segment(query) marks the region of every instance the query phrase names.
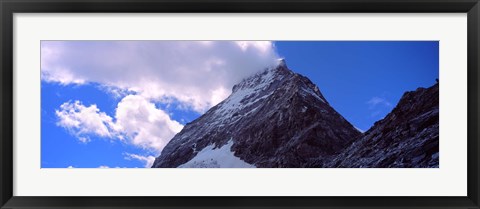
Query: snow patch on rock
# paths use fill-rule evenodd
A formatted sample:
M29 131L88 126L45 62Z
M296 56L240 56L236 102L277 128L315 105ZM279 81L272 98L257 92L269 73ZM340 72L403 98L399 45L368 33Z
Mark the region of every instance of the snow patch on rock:
M255 168L255 166L247 163L242 160L234 155L235 154L231 151L231 147L233 144L232 138L228 143L219 148L215 148L213 144L208 146L203 149L192 159L186 163L179 166L179 168Z

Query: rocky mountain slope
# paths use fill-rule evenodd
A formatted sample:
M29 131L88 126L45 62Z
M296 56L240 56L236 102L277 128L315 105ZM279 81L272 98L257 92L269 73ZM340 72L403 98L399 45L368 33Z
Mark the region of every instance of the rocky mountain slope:
M439 167L439 85L438 83L428 88L419 88L415 91L405 93L400 100L397 106L383 119L375 123L373 127L366 132L363 137L357 140L344 150L337 156L325 163L325 159L318 159L317 163L311 166L324 167L344 167L348 168L361 167Z
M419 88L415 91L405 93L395 108L383 119L375 123L373 127L363 134L356 129L330 106L317 87L307 78L288 69L283 60L276 68L267 69L242 81L233 87L232 94L222 102L208 110L205 114L185 126L167 145L153 164L153 168L168 167L265 167L271 168L284 167L300 168L305 167L349 168L362 167L439 167L439 88L438 83L429 88Z
M233 87L232 94L222 102L213 107L200 117L187 125L169 142L155 161L153 167L294 167L307 167L313 165L311 160L330 157L336 155L355 140L361 137L361 133L332 108L316 86L307 78L288 69L283 60L277 67L269 69L248 78Z

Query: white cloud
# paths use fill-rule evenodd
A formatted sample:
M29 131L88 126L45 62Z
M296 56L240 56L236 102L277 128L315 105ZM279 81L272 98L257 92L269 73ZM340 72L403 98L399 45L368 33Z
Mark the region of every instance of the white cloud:
M388 101L386 100L388 99L378 97L374 97L372 98L368 101L366 102L370 107L370 109L372 109L376 107L378 105L382 105L386 107L392 107L392 104Z
M370 115L372 118L376 118L379 119L384 117L386 112L387 114L392 107L393 109L393 105L385 98L381 97L373 97L368 101L365 103L369 105L369 109L372 111Z
M174 120L172 120L168 114L162 110L155 107L155 105L143 97L138 95L130 95L123 98L119 103L117 107L115 116L116 120L116 127L118 131L127 136L134 145L147 149L152 148L155 150L162 150L165 145L169 142L171 138L183 128L181 124Z
M93 135L105 138L125 140L125 142L159 154L163 148L175 134L179 132L183 127L180 123L171 119L169 115L162 110L155 107L155 105L140 95L128 95L119 102L116 111L114 120L105 113L100 111L95 104L87 107L78 101L65 103L60 106L60 110L56 110L56 114L58 118L57 125L67 129L71 133L77 137L79 141L86 143L90 141L89 136Z
M114 128L114 124L111 117L104 113L99 111L96 105L85 106L78 101L72 102L74 103L68 102L61 105L59 110L56 110L56 114L58 118L57 125L65 128L76 135L80 141L85 143L89 141L88 134L94 134L103 137L110 138L114 137L114 133L112 132Z
M111 167L104 165L102 165L97 168L109 168Z
M110 116L98 109L96 105L85 106L80 101L64 102L56 112L58 119L57 125L67 129L83 143L87 143L96 136L125 142L158 154L174 135L184 128L181 124L171 119L168 113L156 107L155 102L170 105L179 105L173 108L187 109L202 113L227 97L230 93L233 86L244 78L266 68L278 64L274 44L267 41L256 42L251 41L92 41L41 41L41 68L42 80L66 85L70 84L83 85L94 83L116 98L122 98L118 104L115 114Z
M145 167L148 168L150 168L153 164L155 160L155 157L153 156L143 156L135 154L128 153L124 153L126 161L127 160L131 160L133 159L141 161L145 163Z
M72 166L68 166L67 168L71 169L72 168L76 168Z
M41 62L42 80L67 84L84 84L90 82L95 82L113 89L120 89L124 91L134 91L149 100L161 101L167 98L173 98L181 102L187 107L199 112L203 112L228 96L233 86L244 78L267 67L277 64L277 55L272 42L264 41L260 42L246 41L139 41L41 41Z
M82 136L77 136L78 140L83 143L87 143L91 141L90 138Z

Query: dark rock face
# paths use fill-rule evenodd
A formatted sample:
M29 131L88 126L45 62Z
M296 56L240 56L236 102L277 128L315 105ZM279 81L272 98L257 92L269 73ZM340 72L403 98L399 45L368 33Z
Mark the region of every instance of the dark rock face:
M405 93L396 107L383 119L375 123L373 127L366 132L363 137L354 142L339 155L331 159L326 162L325 159L318 159L313 165L321 167L368 167L372 168L377 167L439 167L439 86L438 83L429 88L419 88L415 91Z
M188 162L206 147L211 145L218 149L233 140L231 151L234 155L247 163L257 167L291 167L295 168L317 166L317 159L328 159L337 154L356 139L360 138L361 134L347 121L330 106L317 87L308 78L290 71L283 61L278 67L264 71L246 79L233 87L232 94L225 100L213 107L200 117L187 125L169 142L160 155L154 162L153 167L177 167Z

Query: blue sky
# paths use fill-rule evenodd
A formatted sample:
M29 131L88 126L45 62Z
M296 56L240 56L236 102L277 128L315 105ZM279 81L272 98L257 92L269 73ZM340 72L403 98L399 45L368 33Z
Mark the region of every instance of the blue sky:
M41 168L49 168L148 167L171 137L187 123L193 120L229 94L232 86L243 78L275 62L277 58L284 57L290 69L308 77L316 84L332 106L355 126L362 130L366 130L392 110L405 91L412 91L419 87L428 87L434 84L439 73L438 41L395 42L349 41L234 42L166 42L132 41L128 42L102 41L42 41L42 104Z
M280 56L286 57L288 66L293 70L310 78L319 88L331 105L349 121L358 128L365 131L391 111L398 102L405 91L412 91L420 87L428 87L436 83L435 79L439 77L439 66L438 41L416 41L410 42L404 41L390 42L380 41L376 42L368 41L350 41L336 42L277 42L276 46Z

